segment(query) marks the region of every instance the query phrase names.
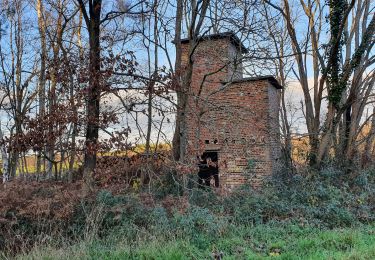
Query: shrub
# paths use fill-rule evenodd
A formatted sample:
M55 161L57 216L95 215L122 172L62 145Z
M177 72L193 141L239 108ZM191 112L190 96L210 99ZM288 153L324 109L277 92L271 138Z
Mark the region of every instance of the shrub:
M151 226L152 231L160 236L163 235L167 235L173 230L173 226L168 216L167 210L164 208L159 206L155 208L151 211L150 217L150 221L152 224L152 228Z
M224 232L227 226L227 222L225 218L212 214L208 209L195 206L191 206L185 214L175 214L173 221L175 228L180 231L180 235L185 236L191 240L193 244L199 248L207 248L209 244L218 239Z
M214 189L210 188L205 189L203 188L195 188L191 190L190 189L189 198L189 203L196 206L209 209L210 210L214 212L221 212L222 210L222 202L220 198L217 194Z
M160 177L159 179L152 183L151 190L153 194L154 194L156 198L161 199L165 198L167 195L180 196L183 194L183 189L182 180L181 176L177 174L174 170L167 170L165 174Z

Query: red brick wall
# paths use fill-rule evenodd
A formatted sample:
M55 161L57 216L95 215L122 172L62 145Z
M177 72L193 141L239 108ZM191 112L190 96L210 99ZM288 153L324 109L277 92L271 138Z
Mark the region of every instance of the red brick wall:
M228 188L248 183L254 186L259 186L266 176L270 176L275 170L276 162L280 155L278 108L278 101L279 97L277 89L272 86L267 79L255 81L241 81L223 84L234 75L237 79L242 77L237 71L233 73L233 65L229 63L239 54L234 51L235 46L231 44L229 38L201 41L193 56L194 65L191 89L188 105L188 127L187 131L188 141L188 153L193 163L197 154L202 154L204 150L217 149L219 157L219 170L221 185ZM188 56L188 44L183 44L183 63L186 63ZM201 96L197 94L202 87ZM204 75L214 73L206 77ZM204 143L208 140L209 144ZM217 143L213 144L216 139Z

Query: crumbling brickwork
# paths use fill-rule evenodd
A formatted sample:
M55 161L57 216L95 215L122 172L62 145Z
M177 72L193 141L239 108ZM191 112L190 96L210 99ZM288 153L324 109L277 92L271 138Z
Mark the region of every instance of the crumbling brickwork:
M217 151L219 160L219 172L221 187L232 188L242 184L248 183L254 186L259 186L266 177L277 171L280 154L279 119L279 91L281 87L273 77L269 76L254 78L243 78L241 60L242 53L246 51L237 38L231 32L203 37L192 57L194 61L192 82L189 95L187 117L187 133L188 139L187 152L193 163L197 155L207 151ZM183 40L183 66L188 62L188 41Z

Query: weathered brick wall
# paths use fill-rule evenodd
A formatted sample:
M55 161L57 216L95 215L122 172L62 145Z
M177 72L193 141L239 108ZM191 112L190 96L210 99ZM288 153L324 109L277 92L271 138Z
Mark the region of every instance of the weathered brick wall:
M277 173L277 171L281 169L282 165L281 156L280 130L279 114L280 102L281 95L280 91L270 84L269 84L268 88L269 100L269 130L270 140L271 154L273 162L273 173Z
M274 170L274 161L279 158L278 96L278 90L271 85L267 79L259 80L241 80L242 76L231 62L239 54L228 38L201 41L193 57L194 63L193 75L187 113L188 123L187 133L188 139L187 154L191 155L191 162L195 161L196 155L201 154L206 150L217 150L219 158L219 170L221 185L230 188L247 182L254 186L259 186L264 178L271 175ZM188 56L188 44L183 44L183 64L186 64ZM229 83L223 83L230 79L237 79Z

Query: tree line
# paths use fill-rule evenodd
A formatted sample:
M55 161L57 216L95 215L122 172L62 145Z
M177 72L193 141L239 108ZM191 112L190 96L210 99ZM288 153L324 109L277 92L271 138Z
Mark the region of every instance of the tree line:
M82 167L85 184L92 187L98 154L114 151L127 151L142 143L146 154L156 153L159 144L170 143L175 161L185 162L186 158L186 115L188 97L192 95L191 84L194 62L194 53L203 35L233 31L249 50L241 59L245 76L274 75L283 87L280 105L280 125L285 162L293 168L293 140L300 137L308 142L305 163L317 169L330 161L349 170L369 164L374 156L375 119L373 106L375 25L374 4L371 0L245 0L241 1L221 0L115 0L111 1L91 0L7 0L1 2L0 25L0 139L3 182L29 172L28 157L35 154L35 171L38 177L57 178L64 174L72 182L77 163ZM187 38L189 55L183 68L181 38ZM288 93L301 92L301 101L293 104L288 98ZM305 131L294 132L297 113Z

